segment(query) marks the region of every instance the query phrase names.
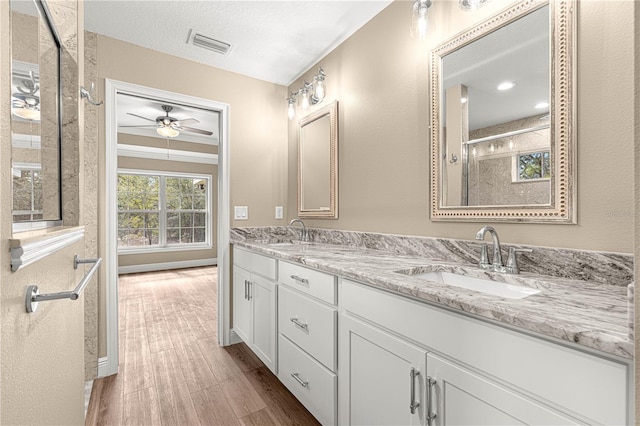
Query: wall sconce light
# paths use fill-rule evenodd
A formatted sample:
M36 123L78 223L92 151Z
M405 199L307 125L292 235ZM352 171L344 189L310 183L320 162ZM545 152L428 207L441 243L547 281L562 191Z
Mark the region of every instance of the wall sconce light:
M11 108L12 114L25 120L40 121L40 105L39 90L40 88L33 71L29 71L29 79L25 78L21 80L21 85L17 85L16 88L19 92L12 93L12 103Z
M310 105L314 105L322 102L326 94L325 85L325 79L326 75L321 67L319 67L318 72L314 77L312 82L303 81L303 85L297 92L291 92L289 96L286 100L288 105L287 113L289 119L295 118L296 110L297 97L300 97L300 105L302 109L306 111Z
M475 10L482 6L490 0L459 0L459 7L464 10L471 11Z
M432 4L432 0L415 0L413 6L412 20L411 31L412 38L416 38L420 40L425 40L428 28L428 22L427 11Z

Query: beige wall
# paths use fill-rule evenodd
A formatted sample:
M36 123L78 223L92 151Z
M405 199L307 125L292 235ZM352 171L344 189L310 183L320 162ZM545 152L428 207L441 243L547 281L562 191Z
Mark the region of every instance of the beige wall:
M26 313L24 303L26 285L37 284L44 293L71 290L82 277L83 269L73 270L73 255L78 254L84 258L84 241L79 241L15 272L10 272L9 240L12 236L11 211L11 187L10 86L10 64L8 36L9 14L9 2L2 1L0 5L0 78L0 204L0 246L1 363L1 401L0 424L82 424L84 401L84 309L82 301L55 301L42 303L35 314ZM84 174L82 160L84 152L83 137L83 113L79 100L79 88L83 72L83 42L76 36L83 28L83 8L81 2L67 1L49 1L48 4L64 45L63 60L63 87L64 109L62 182L65 196L63 200L63 222L68 225L84 224L82 207L83 197L80 185Z
M104 99L105 78L121 81L230 104L230 174L231 212L234 205L249 205L249 221L232 221L231 226L276 225L284 221L274 219L274 206L285 204L287 143L286 116L286 87L262 81L172 56L99 35L97 37L97 77L98 99ZM100 308L100 356L106 356L105 323L105 309L103 303ZM105 151L104 110L98 115L101 156ZM101 279L101 301L106 300L105 276L102 270ZM105 250L105 228L101 225L101 252ZM105 205L101 203L99 222L105 224ZM100 168L101 193L104 193L104 169ZM130 58L136 58L134 67Z
M635 240L634 252L635 256L635 281L637 282L640 275L640 263L636 260L640 258L640 224L640 115L636 113L634 122L635 162L635 226L634 230ZM638 401L640 398L640 344L635 344L635 393L636 397L635 412L636 423L640 422L640 404ZM634 330L640 330L640 297L635 297L634 303L635 311L635 315ZM640 81L640 49L634 49L635 55L635 62L634 77L635 81ZM634 88L635 101L634 106L636 111L640 111L640 84L636 84ZM635 6L634 13L634 22L640 22L640 3L634 2ZM636 47L640 45L640 25L635 25L635 29L634 38Z
M462 12L455 1L435 2L429 11L431 24L426 42L420 42L409 38L411 2L399 1L393 3L346 41L318 63L326 70L327 102L336 99L340 102L340 133L339 164L340 208L338 220L306 220L309 225L330 228L455 238L472 239L481 223L451 223L430 221L429 202L429 104L428 55L432 47L503 8L504 2L490 2L477 12ZM578 8L577 97L578 225L499 224L497 228L504 242L624 252L633 252L633 64L634 38L633 1L581 1ZM289 123L288 195L287 217L296 217L296 137L294 125ZM316 69L315 65L303 77L308 81ZM289 87L295 90L301 86L302 78Z

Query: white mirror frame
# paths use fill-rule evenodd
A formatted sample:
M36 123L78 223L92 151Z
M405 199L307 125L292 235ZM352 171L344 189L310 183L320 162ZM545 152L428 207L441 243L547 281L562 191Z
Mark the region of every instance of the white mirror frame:
M334 219L338 219L338 102L336 101L302 119L298 123L298 217L303 218ZM303 195L303 171L301 141L302 143L302 128L307 125L328 115L330 119L330 155L329 163L330 173L330 198L329 209L314 209L304 208Z
M454 37L432 50L430 66L431 118L431 220L436 221L488 221L572 224L576 223L576 157L574 128L576 119L575 98L575 82L576 26L575 22L577 2L573 0L555 0L549 1L523 0L474 27ZM551 139L552 164L551 197L550 205L534 206L443 206L441 189L441 144L442 124L441 120L442 100L442 58L453 51L467 45L475 40L508 24L528 13L546 5L550 5L551 55L550 59Z

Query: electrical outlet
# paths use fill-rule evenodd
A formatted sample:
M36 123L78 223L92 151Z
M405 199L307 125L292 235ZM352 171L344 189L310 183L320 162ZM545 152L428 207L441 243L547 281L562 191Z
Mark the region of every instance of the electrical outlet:
M276 206L275 209L275 219L283 219L283 206Z
M234 219L237 220L248 220L248 206L234 206Z

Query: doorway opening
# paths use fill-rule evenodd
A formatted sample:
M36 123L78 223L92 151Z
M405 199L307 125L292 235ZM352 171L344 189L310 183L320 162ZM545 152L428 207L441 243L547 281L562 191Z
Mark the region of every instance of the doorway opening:
M229 326L229 199L229 104L108 79L105 94L106 166L106 248L105 261L106 283L106 359L101 359L98 376L106 376L118 373L118 292L119 254L127 253L127 265L121 265L120 272L142 272L162 268L177 268L217 264L217 341L222 346L230 345Z

